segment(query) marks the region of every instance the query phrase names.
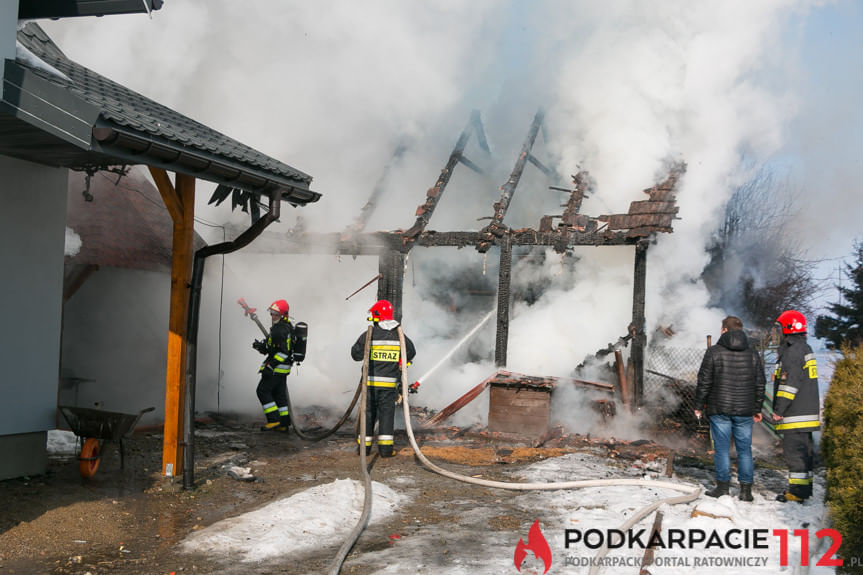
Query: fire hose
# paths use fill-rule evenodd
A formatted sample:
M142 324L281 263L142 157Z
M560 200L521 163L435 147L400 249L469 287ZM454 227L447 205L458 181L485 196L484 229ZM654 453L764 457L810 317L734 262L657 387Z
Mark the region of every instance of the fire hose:
M360 383L361 395L357 441L365 492L363 510L359 521L351 533L341 546L328 571L329 575L338 575L345 558L365 528L371 513L372 495L371 479L366 464L365 434L366 418L367 387L365 383L368 375L370 356L370 347L373 325L369 325L365 340L362 376Z
M408 402L406 398L403 405L406 432L415 455L427 468L443 476L457 480L487 487L521 491L572 489L589 487L626 486L636 486L667 489L684 492L683 495L662 499L640 510L622 526L620 530L626 530L665 503L669 505L687 503L699 498L702 487L671 482L637 479L580 480L564 482L542 483L515 483L480 479L455 473L439 467L427 459L422 453L415 439L410 421L410 415ZM406 366L402 364L402 384L404 397L407 398L407 379ZM606 543L597 553L596 558L604 557L609 551ZM404 335L400 326L398 328L401 350L405 348ZM589 572L593 574L598 571L599 565L594 563Z
M426 458L417 444L410 421L406 362L401 363L401 379L405 427L408 438L415 455L423 465L435 473L456 480L482 486L502 489L524 491L572 489L594 487L629 486L657 488L683 492L683 495L661 499L639 510L619 528L626 531L661 506L690 503L699 497L702 490L700 486L662 481L639 479L580 480L560 482L538 483L523 483L488 480L458 474L439 467ZM332 565L328 575L338 575L345 557L354 544L365 527L371 510L371 483L364 455L366 451L360 447L361 465L366 488L363 513L358 524L340 549L339 554ZM361 407L361 430L365 430L365 385L363 385ZM401 355L405 353L405 340L401 325L398 329ZM371 335L367 335L363 375L364 380L368 369L368 340ZM606 542L595 555L597 559L606 556L609 550ZM600 567L598 560L590 567L589 574L593 575L597 573Z

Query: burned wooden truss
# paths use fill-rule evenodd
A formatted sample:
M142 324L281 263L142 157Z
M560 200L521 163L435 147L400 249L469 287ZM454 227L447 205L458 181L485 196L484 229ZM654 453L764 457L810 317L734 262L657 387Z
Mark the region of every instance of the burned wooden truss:
M631 245L635 247L631 359L634 373L630 384L633 408L640 403L643 379L645 335L644 322L646 256L650 237L659 232L670 233L678 211L674 196L677 183L685 170L685 163L670 164L665 180L643 191L649 199L632 202L627 213L590 216L581 213L582 202L593 189L593 181L587 171L580 171L572 177L572 188L549 187L570 194L561 215L543 215L537 228L512 229L503 222L526 165L531 164L551 178L554 173L532 154L533 147L545 119L541 109L535 115L509 178L500 188L502 196L492 205L493 213L488 224L479 231L436 231L427 229L458 164L481 173L480 167L464 155L471 136L475 135L480 149L487 154L489 150L478 111L472 113L437 180L427 191L425 201L417 207L415 223L407 230L364 232L365 225L376 206L386 171L354 223L341 233L318 233L295 229L280 238L278 250L289 253L319 253L350 255L376 255L379 259L378 299L387 299L393 303L398 319L401 319L403 280L408 253L415 246L472 247L485 254L493 245L499 248L498 304L495 361L498 367L506 366L510 302L512 251L514 246L546 246L561 254L576 246ZM394 162L403 154L401 145L393 155Z

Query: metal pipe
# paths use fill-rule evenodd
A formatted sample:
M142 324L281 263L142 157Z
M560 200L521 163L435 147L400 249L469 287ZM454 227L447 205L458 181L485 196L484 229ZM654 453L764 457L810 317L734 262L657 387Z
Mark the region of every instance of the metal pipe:
M195 252L191 285L187 329L187 356L186 391L184 415L185 424L183 440L184 444L183 463L183 489L190 489L194 487L194 427L196 368L196 352L202 283L206 258L212 255L232 253L246 246L262 233L264 229L279 218L281 194L278 190L269 195L269 211L234 240L204 247Z

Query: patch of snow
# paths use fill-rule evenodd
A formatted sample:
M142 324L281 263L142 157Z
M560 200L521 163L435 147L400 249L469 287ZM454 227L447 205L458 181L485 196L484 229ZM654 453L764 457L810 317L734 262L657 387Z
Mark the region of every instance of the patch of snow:
M16 59L31 67L44 71L52 75L68 81L68 77L57 69L49 64L42 60L20 42L16 40Z
M233 478L237 480L244 481L255 481L255 476L251 472L251 468L247 467L233 466L227 467L227 473Z
M340 545L358 523L363 508L364 488L362 482L345 479L317 486L272 503L258 510L218 522L187 537L180 545L181 552L200 553L247 562L259 561L281 556L286 556L328 545ZM370 524L377 522L396 512L407 498L379 482L372 482L373 497Z
M65 248L64 255L67 256L73 257L79 253L82 245L82 241L79 235L70 227L66 226L65 231Z
M617 529L639 510L656 501L678 494L662 487L605 486L571 490L516 492L500 491L499 505L477 505L475 501L445 501L437 511L440 515L457 515L459 520L426 524L417 518L384 549L349 557L342 569L361 564L376 575L430 574L467 575L496 575L515 572L514 553L519 540L527 541L530 527L536 519L552 553L553 573L588 574L588 563L598 552L581 544L566 545L566 529ZM757 474L753 502L747 503L736 499L737 486L732 484L732 495L714 499L703 495L691 504L661 506L663 536L667 538L669 530L699 530L740 541L737 530L762 530L765 548L707 548L702 544L691 548L657 549L654 556L663 564L650 567L652 574L689 575L696 571L716 575L792 573L801 566L799 539L792 534L794 529L809 529L810 575L832 575L836 569L814 565L830 544L829 539L818 540L815 533L825 525L824 474L817 476L814 497L803 504L775 502L773 491L760 492ZM355 526L363 507L363 483L351 480L338 480L306 490L253 512L217 523L188 537L180 546L184 551L204 553L227 560L255 561L280 556L289 558L322 546L341 544ZM587 453L577 453L538 462L513 475L513 480L534 482L646 477L637 467ZM386 483L373 482L372 523L395 513L408 496L402 493L411 480L393 476ZM607 560L641 561L645 550L637 547L612 549ZM788 567L780 566L780 542L773 529L789 530ZM529 552L520 573L542 573L545 565ZM491 528L494 519L504 514L514 516L521 522L517 528ZM749 558L750 566L696 565L696 561L726 562L741 557ZM632 528L649 534L656 514L652 513ZM635 566L600 568L599 574L637 571ZM660 477L664 481L698 484L699 480Z
M61 455L73 455L77 454L77 437L73 432L64 430L47 430L47 442L46 446L48 454Z

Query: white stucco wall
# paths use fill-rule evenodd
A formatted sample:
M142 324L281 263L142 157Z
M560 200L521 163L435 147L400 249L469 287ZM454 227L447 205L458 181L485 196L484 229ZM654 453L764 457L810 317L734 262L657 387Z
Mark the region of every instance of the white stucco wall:
M0 156L0 268L2 272L0 283L0 389L0 435L48 430L54 428L59 365L67 186L67 171Z
M4 0L0 5L0 60L5 59L15 59L16 51L17 25L18 23L18 0Z
M55 427L56 405L60 357L60 343L67 186L68 175L65 169L52 168L0 156L0 270L0 398L0 444L4 453L19 452L16 446L26 445L27 456L0 463L0 478L41 472L44 467L44 432ZM32 447L41 445L43 452L33 452Z
M163 421L164 414L170 287L170 275L166 273L110 268L102 268L90 276L65 305L62 351L62 374L65 382L57 399L60 404L100 408L108 411L135 413L151 406L157 409L142 418L141 424ZM76 383L67 381L71 377L83 380Z

